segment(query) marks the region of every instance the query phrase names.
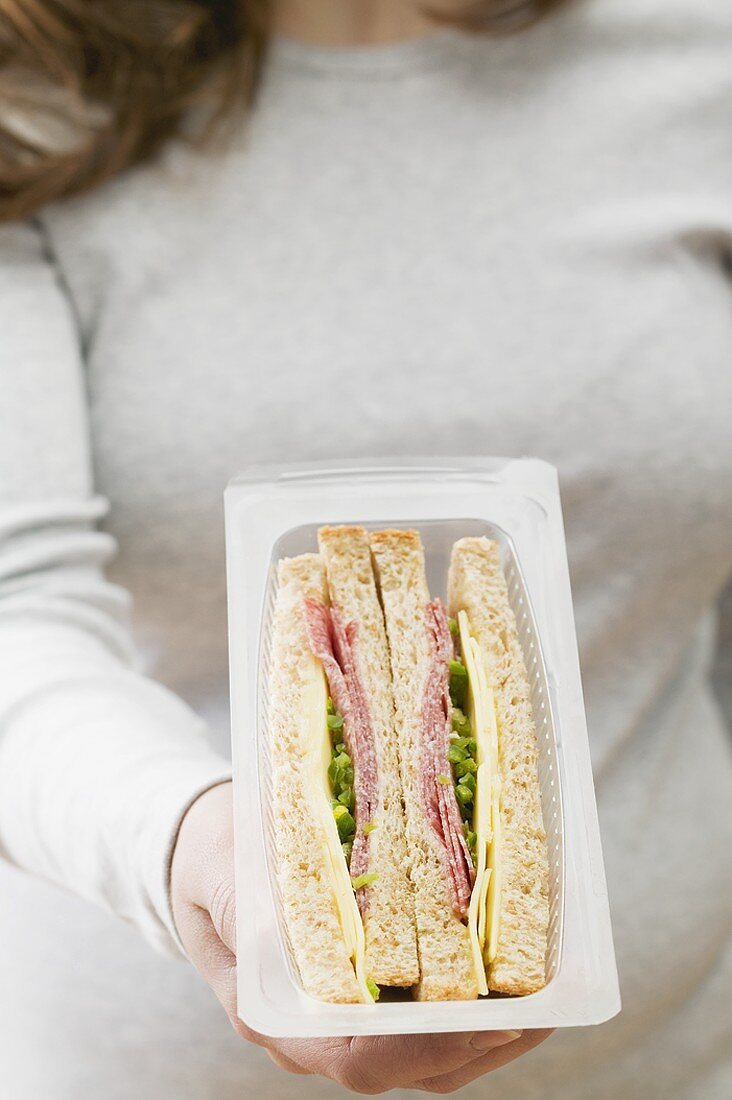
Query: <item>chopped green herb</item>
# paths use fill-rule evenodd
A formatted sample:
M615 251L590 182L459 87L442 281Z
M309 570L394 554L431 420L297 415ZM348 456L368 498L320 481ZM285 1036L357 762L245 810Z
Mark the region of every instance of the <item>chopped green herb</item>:
M347 753L343 752L333 754L328 770L328 777L330 781L333 792L336 796L345 788L353 785L353 769L351 760Z
M380 994L380 987L374 982L369 978L365 980L367 987L372 996L374 1001L378 1001Z
M460 778L470 772L477 772L477 765L475 760L471 757L467 757L460 761L454 764L454 772L457 777Z
M473 791L461 783L455 787L456 796L459 803L463 806L473 802Z
M353 817L346 807L341 805L334 810L339 837L342 843L352 839L355 833L356 825L355 821Z
M476 778L474 773L469 772L460 778L460 784L467 787L472 791L475 791L476 785Z
M459 637L459 626L457 620L451 617L448 617L448 624L450 632L453 637Z
M355 801L352 787L347 787L339 794L337 802L346 807L350 810L354 810Z
M368 835L379 827L373 822L366 822L363 828L364 835Z
M474 865L477 867L477 856L476 851L477 837L477 833L470 829L468 822L464 821L463 824L463 830L468 848Z
M441 774L436 777L437 782L443 785L451 785L452 781L451 777L443 774Z
M352 886L355 892L356 891L373 883L378 877L378 872L370 872L358 876L352 879Z
M452 741L448 749L448 760L455 765L466 760L466 754L464 748Z
M472 735L473 731L470 720L463 709L466 704L469 686L468 670L461 660L456 659L449 662L450 684L450 694L453 705L451 716L452 733L447 746L447 754L452 773L451 779L455 786L455 794L461 813L466 839L474 835L470 827L472 820L476 786L477 758L477 741ZM475 864L475 853L471 848L471 854Z
M331 804L346 862L350 865L353 838L355 834L356 824L353 815L355 804L353 785L354 781L354 773L352 761L343 742L339 740L333 748L327 774L331 790ZM327 699L327 726L333 732L340 731L343 726L343 718L335 709L332 698Z
M452 703L454 707L463 710L464 706L468 683L468 674L465 666L461 661L454 659L448 660L449 676L449 690Z
M470 721L459 707L453 707L451 718L453 731L465 738L469 738L472 731Z
M448 661L449 675L467 679L467 668L460 659L455 658Z

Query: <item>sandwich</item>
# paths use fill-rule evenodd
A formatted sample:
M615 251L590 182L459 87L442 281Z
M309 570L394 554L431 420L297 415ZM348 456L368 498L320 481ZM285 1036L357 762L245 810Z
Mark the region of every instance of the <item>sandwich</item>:
M548 864L537 771L538 750L527 675L496 542L483 538L461 538L453 548L448 579L448 607L429 596L422 543L417 531L373 531L351 527L320 529L318 553L280 561L274 619L270 704L277 873L286 929L305 990L321 999L344 1002L373 1001L381 986L400 986L421 1000L471 999L493 992L523 996L544 986L548 917Z
M479 950L486 964L486 982L479 979L480 993L495 992L524 996L544 987L549 917L547 840L543 823L538 773L538 743L530 696L529 681L496 541L476 537L460 539L453 547L448 577L448 609L467 677L468 722L477 744L476 794L470 840L476 864L476 881L470 904L469 923L474 954Z
M344 1002L369 1002L377 998L381 986L412 987L419 975L412 891L409 878L390 667L383 615L378 598L367 533L363 528L323 528L319 533L320 555L307 554L280 562L274 615L270 711L272 740L274 819L277 872L287 931L305 990L317 998Z
M398 731L407 840L419 943L420 975L414 994L420 1000L474 999L479 992L466 917L475 873L449 763L451 708L449 693L450 662L453 658L453 644L445 611L440 601L430 601L420 536L416 531L387 530L371 534L372 549L385 616L394 685L396 727Z

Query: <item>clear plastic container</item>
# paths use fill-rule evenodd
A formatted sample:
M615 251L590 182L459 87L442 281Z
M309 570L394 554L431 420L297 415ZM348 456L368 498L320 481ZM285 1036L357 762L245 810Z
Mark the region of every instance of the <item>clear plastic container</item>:
M620 1001L584 711L557 474L553 467L537 459L460 458L435 460L408 459L352 464L254 468L232 479L225 491L225 507L235 810L239 1017L254 1030L273 1036L326 1036L574 1026L600 1023L619 1012ZM466 535L486 535L498 541L529 676L539 743L539 779L549 855L550 916L546 988L524 997L490 996L473 1001L427 1002L385 1000L376 1004L337 1005L320 1002L303 991L288 943L275 882L268 747L267 693L272 615L278 559L317 549L317 527L339 523L418 528L424 544L430 593L444 598L449 557L454 540Z

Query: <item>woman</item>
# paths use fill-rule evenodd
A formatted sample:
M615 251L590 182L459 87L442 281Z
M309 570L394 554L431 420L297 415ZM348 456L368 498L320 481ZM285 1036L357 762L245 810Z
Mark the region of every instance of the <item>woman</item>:
M732 194L732 10L714 0L665 0L444 4L434 19L412 0L209 1L29 0L2 4L3 75L0 348L2 367L0 621L0 812L2 976L0 1075L12 1100L126 1098L330 1097L398 1088L506 1097L720 1099L729 1089L728 984L730 770L722 723L707 685L712 607L731 570L732 483L730 437ZM187 954L234 1019L231 835L221 494L228 477L247 464L381 454L540 454L560 467L589 720L625 1010L614 1022L587 1032L541 1033L276 1043L227 1027L219 1006L180 955Z

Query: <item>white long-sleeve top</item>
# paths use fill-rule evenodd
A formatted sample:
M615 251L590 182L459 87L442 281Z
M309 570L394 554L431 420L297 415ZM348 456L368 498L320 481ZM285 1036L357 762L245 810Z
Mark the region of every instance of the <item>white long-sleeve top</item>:
M109 499L95 492L87 382L72 304L50 255L38 225L1 230L0 309L2 391L0 448L0 855L131 920L164 951L179 947L169 905L168 872L173 843L182 814L199 793L230 774L229 764L209 746L203 720L180 699L145 674L145 662L130 633L130 591L106 578L103 570L115 553L116 537L97 526L109 509Z
M714 1051L726 1041L723 952L730 921L729 814L732 781L722 722L707 685L712 609L732 570L732 126L732 12L713 0L586 0L525 34L501 41L471 40L452 33L405 45L334 51L277 41L256 111L225 151L203 153L176 141L154 163L126 173L95 194L51 207L31 222L0 230L0 937L0 1079L12 1082L12 1098L223 1098L266 1088L279 1098L341 1095L337 1087L281 1075L258 1050L237 1043L193 973L152 953L136 934L71 896L80 895L123 917L163 950L176 949L167 893L170 851L181 815L198 792L228 776L227 668L222 493L228 478L249 463L392 454L535 454L560 470L589 723L625 1008L612 1025L560 1037L494 1078L500 1097L641 1097L714 1096L729 1085Z

